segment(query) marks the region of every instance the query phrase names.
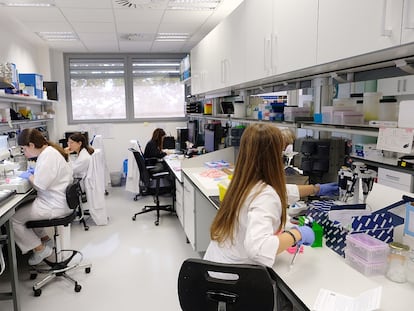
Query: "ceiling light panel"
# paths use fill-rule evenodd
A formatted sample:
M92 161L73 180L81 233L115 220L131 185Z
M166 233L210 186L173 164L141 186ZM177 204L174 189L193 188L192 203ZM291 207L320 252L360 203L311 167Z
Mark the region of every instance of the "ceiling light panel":
M55 2L52 0L11 0L9 1L4 1L0 2L1 5L11 7L51 7L55 6Z
M219 4L220 4L221 0L169 0L168 7L168 9L173 10L215 10Z
M78 37L72 32L37 32L36 34L44 40L49 41L74 41L78 40Z
M158 41L186 41L188 40L190 35L187 33L158 33L155 40Z

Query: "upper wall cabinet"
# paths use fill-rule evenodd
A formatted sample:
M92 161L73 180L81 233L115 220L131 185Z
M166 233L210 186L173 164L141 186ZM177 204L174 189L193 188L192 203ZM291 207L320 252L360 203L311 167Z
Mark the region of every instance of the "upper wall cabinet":
M401 42L401 29L403 14L403 0L349 0L345 1L339 0L319 0L318 40L317 63L321 64L383 49L399 45ZM412 11L406 15L414 15Z
M273 0L273 19L274 47L272 51L272 62L273 66L276 70L276 74L280 74L316 65L317 37L317 27L318 5L318 0Z
M215 28L191 50L192 94L196 94L215 90L244 82L245 55L244 51L246 39L245 35L244 8L243 2L234 12Z
M404 3L403 15L402 30L402 35L401 42L402 44L407 43L414 42L414 0L405 0Z
M251 81L312 66L316 64L317 21L318 5L318 0L245 0L246 44L246 81Z

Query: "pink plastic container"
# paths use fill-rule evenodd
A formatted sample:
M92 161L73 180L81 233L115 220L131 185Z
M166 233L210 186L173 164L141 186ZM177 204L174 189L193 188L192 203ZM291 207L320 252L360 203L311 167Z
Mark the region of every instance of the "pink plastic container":
M346 240L346 253L360 257L363 260L369 263L379 263L386 262L389 251L388 244L373 237L365 233L356 233L347 235Z

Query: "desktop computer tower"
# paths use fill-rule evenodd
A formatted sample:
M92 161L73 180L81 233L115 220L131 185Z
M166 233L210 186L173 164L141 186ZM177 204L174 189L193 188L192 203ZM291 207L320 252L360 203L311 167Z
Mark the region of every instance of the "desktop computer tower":
M187 149L186 145L186 141L188 141L188 128L178 127L176 128L177 132L176 149L179 150L185 150Z

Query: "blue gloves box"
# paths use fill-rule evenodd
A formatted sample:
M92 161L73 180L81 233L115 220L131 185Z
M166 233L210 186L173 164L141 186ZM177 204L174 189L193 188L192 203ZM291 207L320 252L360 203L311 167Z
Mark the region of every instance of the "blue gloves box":
M350 226L346 228L341 225L341 223L331 221L328 216L328 213L334 204L334 201L326 200L328 201L315 201L311 202L307 215L310 216L323 227L323 234L325 238L325 244L341 256L345 257L346 236L349 234L360 233L365 233L382 241L388 243L393 241L395 223L390 212L375 212L369 215L367 215L352 217L352 221Z

